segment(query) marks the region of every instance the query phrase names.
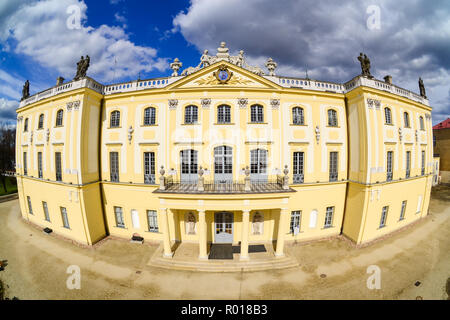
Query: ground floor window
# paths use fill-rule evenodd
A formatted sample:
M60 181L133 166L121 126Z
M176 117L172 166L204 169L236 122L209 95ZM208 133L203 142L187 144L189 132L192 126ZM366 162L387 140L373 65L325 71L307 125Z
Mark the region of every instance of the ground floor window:
M43 201L42 203L43 205L43 209L45 217L45 220L49 222L50 222L49 212L48 209L47 202Z
M388 210L388 206L384 206L382 209L382 212L380 220L380 224L379 228L385 227L386 223L386 221Z
M290 229L290 233L295 235L299 233L300 231L300 225L301 211L292 211L291 214Z
M157 212L154 210L147 210L148 226L148 231L151 232L158 232L159 228L158 230Z
M62 207L60 207L62 219L64 228L70 229L68 228L70 228L67 214L66 208Z
M405 215L407 201L405 200L406 201L402 201L402 204L400 216L399 220L403 220Z
M326 212L324 227L325 228L333 227L332 226L333 217L334 211L334 207L327 207Z
M122 208L120 207L114 207L115 216L116 222L116 226L121 228L125 228L125 224L124 222Z
M29 214L33 215L31 214L33 214L31 201L30 196L27 196L27 200L28 204Z

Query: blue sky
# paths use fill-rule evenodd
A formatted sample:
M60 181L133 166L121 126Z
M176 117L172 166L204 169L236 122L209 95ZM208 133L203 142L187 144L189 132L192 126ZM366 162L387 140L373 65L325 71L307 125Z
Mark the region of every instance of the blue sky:
M271 56L278 64L277 74L303 77L307 67L309 76L314 79L345 82L361 72L356 58L360 52L366 53L372 60L372 72L379 80L388 74L392 75L394 84L418 93L417 79L423 78L433 110L433 123L439 122L450 116L450 2L445 0L399 0L395 1L381 0L360 1L292 0L275 1L265 0L197 0L187 1L175 0L165 1L83 0L1 0L0 5L0 122L15 121L15 114L24 81L30 79L32 94L53 86L60 75L70 81L74 76L80 55L90 54L92 64L87 74L103 84L138 78L150 78L170 75L169 63L177 56L183 63L183 67L197 66L202 50L207 49L214 53L220 42L225 40L233 55L243 48L248 62L264 69L264 62ZM67 22L76 7L81 17L79 28L69 28ZM378 27L369 26L368 22L373 16L373 5L379 10Z

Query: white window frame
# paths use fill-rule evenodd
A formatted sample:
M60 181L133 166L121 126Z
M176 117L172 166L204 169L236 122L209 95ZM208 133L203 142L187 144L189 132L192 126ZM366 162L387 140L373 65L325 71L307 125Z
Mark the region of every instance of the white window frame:
M407 200L403 200L405 201L402 201L401 210L399 221L400 219L400 221L404 219L405 217L407 202Z
M301 216L302 212L301 210L297 210L295 211L291 211L290 229L290 233L294 235L298 234L300 232L301 222Z
M158 222L157 211L155 210L147 210L147 214L148 230L150 232L158 233L159 231Z
M387 217L389 206L385 206L382 208L382 212L381 214L379 227L380 229L386 226Z
M43 201L42 202L43 208L45 219L46 221L51 222L48 209L48 205L47 202Z
M116 225L116 227L121 228L125 228L125 224L124 220L123 211L122 207L114 206L114 213Z
M63 227L69 229L70 229L70 226L67 213L67 209L64 207L60 207L61 215L63 223Z
M333 206L331 206L326 208L325 219L324 224L324 228L331 228L333 223L333 219L335 207Z

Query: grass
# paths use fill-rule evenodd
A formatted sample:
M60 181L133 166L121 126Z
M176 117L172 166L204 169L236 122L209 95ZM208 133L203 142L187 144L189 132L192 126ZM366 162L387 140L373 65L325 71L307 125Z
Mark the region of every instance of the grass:
M5 192L4 188L2 183L0 181L0 196L9 194L16 193L17 191L17 185L16 178L14 177L5 177L6 181L6 185L7 191Z

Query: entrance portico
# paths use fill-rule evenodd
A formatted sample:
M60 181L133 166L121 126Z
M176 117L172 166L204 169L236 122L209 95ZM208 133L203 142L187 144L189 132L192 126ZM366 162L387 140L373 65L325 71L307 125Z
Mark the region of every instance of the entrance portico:
M199 252L198 259L203 260L208 260L208 244L222 244L227 243L236 245L240 243L239 259L244 261L249 260L249 243L270 243L276 239L276 249L274 253L275 258L284 256L284 236L288 232L289 224L287 215L288 209L288 195L282 194L258 195L257 199L247 199L241 195L235 195L231 198L225 200L221 196L220 203L213 194L206 199L199 199L199 195L186 195L180 200L180 195L164 194L160 199L159 217L163 236L163 256L169 258L173 257L172 241L198 243Z

